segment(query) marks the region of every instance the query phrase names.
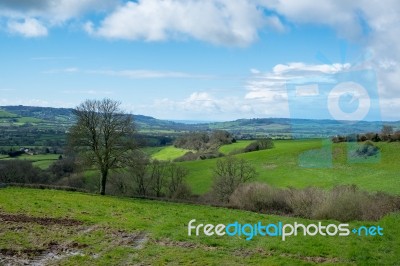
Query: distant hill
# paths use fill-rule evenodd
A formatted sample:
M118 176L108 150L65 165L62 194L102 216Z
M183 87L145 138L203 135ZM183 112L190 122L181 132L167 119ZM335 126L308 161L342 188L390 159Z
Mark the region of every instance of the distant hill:
M350 134L354 133L379 132L383 124L392 125L396 130L400 130L400 122L361 122L354 124L345 121L327 120L300 119L278 118L269 118L239 119L234 121L218 122L190 123L157 119L153 117L141 115L133 115L139 132L144 134L159 135L175 135L183 132L198 131L209 131L219 129L227 130L239 137L244 139L265 136L269 136L277 138L288 138L292 137L301 138L311 138ZM73 109L69 108L36 107L18 105L20 106L4 106L0 107L0 123L7 123L11 126L22 126L28 123L34 127L66 131L74 122Z

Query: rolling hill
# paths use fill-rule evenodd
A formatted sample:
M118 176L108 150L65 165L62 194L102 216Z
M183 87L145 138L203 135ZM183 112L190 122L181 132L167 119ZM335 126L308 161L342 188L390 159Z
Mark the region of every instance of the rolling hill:
M149 116L139 115L133 115L139 132L147 134L175 135L183 132L194 131L209 131L218 129L227 130L239 137L245 139L251 139L256 137L267 136L278 138L318 138L336 135L343 135L355 133L372 132L379 132L383 124L392 125L396 130L400 128L400 121L394 122L361 122L354 124L348 122L331 120L296 119L282 118L269 118L239 119L234 121L201 123L199 124L176 122L157 119ZM61 127L64 131L73 123L74 119L72 109L66 108L34 107L28 106L0 106L0 120L3 125L7 122L11 125L19 126L27 123L31 123L38 128L49 128L56 129ZM21 118L25 118L25 123L19 123L14 118ZM30 121L26 118L37 119Z

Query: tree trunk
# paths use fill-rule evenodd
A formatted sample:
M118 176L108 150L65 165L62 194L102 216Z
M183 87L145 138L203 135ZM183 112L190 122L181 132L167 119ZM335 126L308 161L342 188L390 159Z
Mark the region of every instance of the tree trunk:
M106 183L107 182L108 170L102 170L101 173L101 184L100 193L101 195L105 195Z

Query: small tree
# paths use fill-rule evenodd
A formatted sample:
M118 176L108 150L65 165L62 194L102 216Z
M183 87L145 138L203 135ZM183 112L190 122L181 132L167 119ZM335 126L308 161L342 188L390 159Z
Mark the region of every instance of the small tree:
M143 196L147 196L149 190L150 182L150 178L148 174L149 164L150 166L150 160L147 155L140 151L133 151L127 159L126 163L128 167L128 175L132 177L135 185L136 194Z
M156 160L154 160L150 165L151 170L150 171L150 180L152 189L156 197L161 197L163 193L162 194L165 185L166 179L165 181L167 162L163 162Z
M382 141L383 140L385 141L390 140L392 133L393 135L394 130L392 126L388 125L383 125L382 129L381 130Z
M134 149L133 141L134 127L132 116L125 114L119 107L121 103L110 99L105 99L101 100L87 100L74 109L74 114L76 118L76 124L70 129L69 138L69 144L76 149L81 156L91 165L95 165L101 173L100 191L101 195L105 194L107 178L110 170L111 169L121 166L129 152Z
M169 163L168 168L167 166L168 185L168 189L169 197L173 198L180 197L176 195L181 191L184 186L186 186L185 181L185 177L186 177L188 173L187 169L173 163Z
M253 165L250 164L247 160L243 159L239 159L234 157L228 156L227 158L221 159L217 161L216 166L214 170L214 179L213 190L216 195L220 200L224 202L228 202L231 195L239 185L244 183L254 178L257 174L257 173Z

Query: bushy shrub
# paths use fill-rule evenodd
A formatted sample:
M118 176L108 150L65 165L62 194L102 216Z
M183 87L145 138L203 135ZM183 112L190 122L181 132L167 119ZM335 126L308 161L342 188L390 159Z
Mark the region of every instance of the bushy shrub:
M56 185L59 186L73 187L87 190L86 189L83 175L78 173L73 173L75 174L68 175L62 178L56 182Z
M396 196L392 196L381 192L375 193L370 193L360 190L356 185L343 185L335 187L330 190L324 190L320 188L316 188L294 189L295 188L285 189L276 188L260 183L251 183L247 184L243 184L237 188L231 196L229 202L230 206L237 208L265 213L273 213L291 215L311 219L332 219L344 222L355 220L370 220L375 221L380 219L388 213L400 210L400 197Z
M265 184L261 183L252 183L248 184L243 184L238 187L230 197L229 201L231 205L236 207L242 209L253 211L266 213L283 214L287 214L292 212L292 210L287 199L288 195L288 191L275 189Z
M273 139L267 138L265 139L260 139L251 143L243 149L243 152L249 152L261 150L270 149L274 148L274 144L272 140Z
M372 143L372 141L369 141L369 140L364 143L355 151L355 155L361 157L368 157L377 155L379 152L379 148Z
M184 155L173 160L175 162L192 161L197 160L201 160L217 158L222 157L225 155L215 150L214 151L210 151L200 152L194 153L190 151L184 154Z
M79 168L75 160L76 159L72 157L68 157L62 158L60 159L51 164L48 170L49 171L50 171L56 180L60 179L63 177L68 176L74 173L78 172L78 168Z
M0 183L48 183L51 177L44 171L39 168L33 166L31 161L26 160L0 160Z
M305 218L315 217L315 213L318 209L320 205L326 197L326 193L327 192L315 187L309 187L302 189L298 189L290 188L289 191L288 202L292 209L293 215Z

